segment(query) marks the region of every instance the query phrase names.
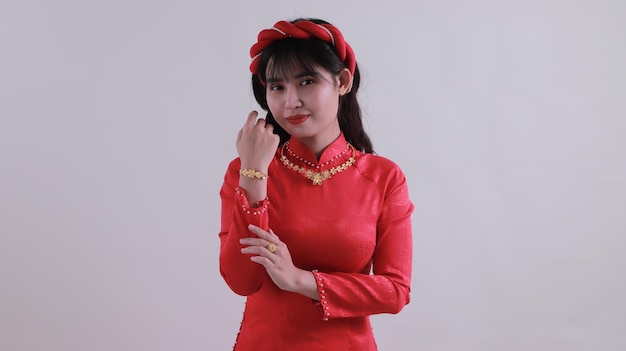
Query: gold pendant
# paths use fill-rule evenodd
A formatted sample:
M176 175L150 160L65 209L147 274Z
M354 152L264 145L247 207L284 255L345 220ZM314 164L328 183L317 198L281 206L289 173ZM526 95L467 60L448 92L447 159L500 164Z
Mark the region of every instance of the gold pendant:
M322 185L323 182L331 177L331 172L327 170L320 172L316 172L309 170L305 170L305 175L307 179L311 180L313 185Z

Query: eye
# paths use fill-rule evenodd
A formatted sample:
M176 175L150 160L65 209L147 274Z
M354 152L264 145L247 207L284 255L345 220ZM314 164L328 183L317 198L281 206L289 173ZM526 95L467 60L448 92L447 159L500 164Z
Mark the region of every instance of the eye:
M304 80L301 83L302 87L303 86L309 85L314 83L314 80L309 78Z
M277 84L272 84L274 85L269 86L269 89L272 91L278 91L282 90L282 86Z

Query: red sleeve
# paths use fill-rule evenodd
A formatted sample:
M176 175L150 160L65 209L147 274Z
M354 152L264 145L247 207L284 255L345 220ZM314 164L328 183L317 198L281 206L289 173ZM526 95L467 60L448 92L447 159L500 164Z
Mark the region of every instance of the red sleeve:
M383 313L398 313L410 300L410 286L412 270L412 226L411 217L414 207L409 198L407 185L404 177L400 172L401 176L385 197L383 208L377 224L377 240L376 247L373 257L373 274L339 273L325 273L314 271L314 273L320 294L320 300L318 304L324 320L339 318L355 317Z
M264 267L249 260L251 255L243 255L240 250L243 246L238 242L241 238L254 236L247 228L248 224L253 224L268 231L268 215L269 199L262 200L257 207L251 209L243 190L239 188L239 173L240 163L239 159L235 159L229 164L220 193L222 204L221 212L220 253L219 261L221 274L227 284L235 293L245 296L252 294L260 288L265 272Z

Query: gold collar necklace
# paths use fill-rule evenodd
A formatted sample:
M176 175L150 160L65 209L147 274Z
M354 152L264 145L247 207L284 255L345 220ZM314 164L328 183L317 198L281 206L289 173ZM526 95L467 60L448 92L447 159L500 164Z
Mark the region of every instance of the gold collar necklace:
M286 141L281 148L281 162L288 168L299 173L304 175L307 179L311 180L313 185L322 185L323 181L327 180L337 173L344 171L354 164L356 151L350 143L347 143L352 152L350 158L345 162L338 166L318 172L294 164L285 156L284 151L290 141ZM297 158L302 160L302 158L294 154Z

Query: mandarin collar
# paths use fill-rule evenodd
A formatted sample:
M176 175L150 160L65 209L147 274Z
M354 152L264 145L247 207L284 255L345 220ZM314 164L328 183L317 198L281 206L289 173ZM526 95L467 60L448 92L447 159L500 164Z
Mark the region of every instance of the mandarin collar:
M347 146L347 142L345 139L343 132L342 132L337 139L336 139L329 145L324 149L321 155L319 160L317 160L315 153L307 146L300 142L297 138L293 137L290 138L288 146L291 151L305 160L310 162L314 164L321 164L331 160L334 157L344 152Z

